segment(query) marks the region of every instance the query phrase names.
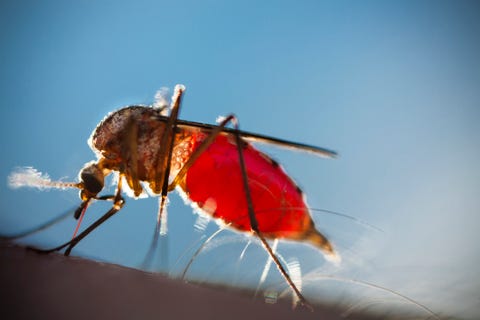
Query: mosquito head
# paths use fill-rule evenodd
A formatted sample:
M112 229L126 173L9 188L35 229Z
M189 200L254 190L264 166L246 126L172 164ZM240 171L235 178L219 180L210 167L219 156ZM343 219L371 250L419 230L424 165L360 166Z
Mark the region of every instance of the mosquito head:
M79 178L83 187L80 192L80 198L84 201L94 197L103 189L104 185L104 178L105 176L102 169L98 165L96 162L89 162L82 168L79 174Z

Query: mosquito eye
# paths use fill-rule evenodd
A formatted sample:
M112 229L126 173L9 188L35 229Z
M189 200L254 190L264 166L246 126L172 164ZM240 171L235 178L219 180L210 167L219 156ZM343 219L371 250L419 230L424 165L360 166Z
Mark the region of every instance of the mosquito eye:
M91 193L96 195L97 194L103 189L103 179L102 181L97 178L98 177L93 174L89 173L81 173L81 178L84 184L85 189L89 191Z
M104 175L101 169L99 169L96 163L89 163L82 169L79 176L83 184L83 191L82 189L80 197L84 200L88 198L96 196L104 187Z

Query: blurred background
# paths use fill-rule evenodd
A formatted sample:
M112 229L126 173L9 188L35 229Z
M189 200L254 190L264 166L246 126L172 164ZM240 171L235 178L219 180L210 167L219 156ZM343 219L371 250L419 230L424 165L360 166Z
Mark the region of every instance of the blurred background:
M334 149L341 155L337 160L327 160L303 153L258 145L263 150L279 161L305 192L310 207L346 213L357 220L320 212L312 213L318 227L333 241L343 258L340 265L327 262L317 250L300 243L279 242L278 251L292 269L300 269L304 293L311 301L329 301L344 308L346 316L359 310L398 311L427 318L430 314L398 294L424 305L441 316L474 319L480 317L480 240L478 235L480 200L480 125L480 7L477 1L456 1L261 1L2 1L0 5L0 146L2 152L0 175L0 234L6 235L28 229L79 205L77 191L8 189L7 177L16 166L32 166L56 179L73 180L85 162L96 159L86 142L92 131L108 112L129 104L150 104L158 88L182 83L187 87L180 118L213 124L218 116L234 112L245 130ZM123 210L77 246L72 254L139 268L151 240L157 209L157 199L128 199ZM206 283L224 283L256 290L268 257L258 243L246 236L225 230L207 245L190 266L185 278ZM152 269L179 277L202 242L219 228L214 222L203 223L175 192L170 195L168 235L161 243L163 250ZM77 221L70 219L20 242L43 247L57 246L70 238ZM273 267L259 292L288 293L288 288ZM98 203L89 209L83 227L108 210L109 203ZM378 287L398 292L393 294Z

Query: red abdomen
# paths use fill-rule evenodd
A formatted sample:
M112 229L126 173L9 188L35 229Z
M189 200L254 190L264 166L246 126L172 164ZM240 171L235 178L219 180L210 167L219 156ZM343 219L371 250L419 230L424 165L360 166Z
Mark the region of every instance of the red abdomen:
M262 153L248 143L243 149L249 185L255 214L260 231L265 237L276 238L303 239L314 227L302 193L295 183L290 179L280 166L266 155ZM183 187L189 198L205 211L214 217L222 220L233 227L241 231L250 231L251 228L237 147L232 137L220 135L208 149L204 152L200 156L188 170ZM195 145L194 149L203 141L204 137L200 136Z

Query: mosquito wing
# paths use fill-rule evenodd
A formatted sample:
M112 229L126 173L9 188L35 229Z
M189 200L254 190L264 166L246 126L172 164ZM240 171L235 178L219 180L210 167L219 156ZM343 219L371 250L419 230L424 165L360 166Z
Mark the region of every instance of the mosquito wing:
M324 148L315 146L286 140L264 135L243 131L239 131L240 135L246 140L254 142L265 143L271 144L280 147L300 151L312 153L319 156L327 158L333 158L337 157L337 152ZM182 120L178 119L177 125L182 128L195 128L200 129L206 132L212 131L219 126L208 124L190 121ZM221 131L227 134L231 134L235 133L236 129L226 128L222 128ZM158 119L162 121L166 121L166 116L165 119Z

